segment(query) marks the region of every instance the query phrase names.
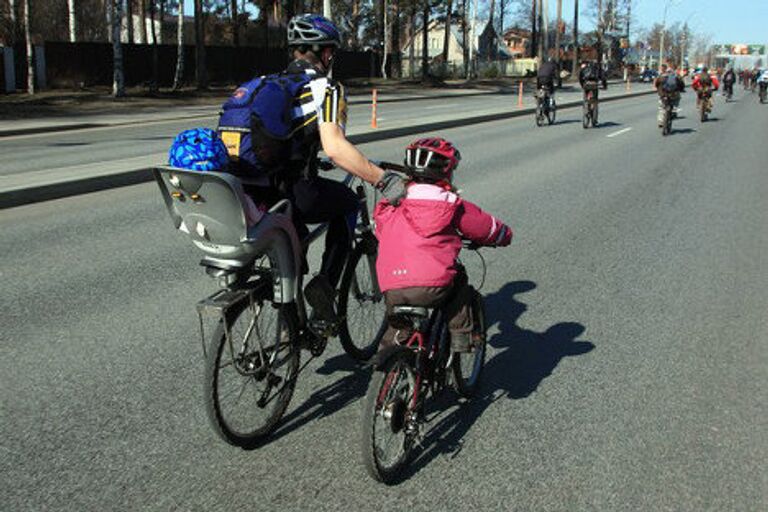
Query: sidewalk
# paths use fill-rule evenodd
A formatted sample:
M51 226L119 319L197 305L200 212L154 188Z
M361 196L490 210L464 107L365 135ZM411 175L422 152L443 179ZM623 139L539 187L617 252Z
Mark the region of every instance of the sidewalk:
M167 157L166 153L157 153L119 160L96 162L73 166L0 176L0 209L148 181L152 179L146 168L162 163ZM428 132L529 115L534 113L534 96L527 90L523 97L523 107L517 106L517 97L510 94L498 96L499 100L487 102L482 105L467 104L468 109L463 112L452 112L450 108L422 111L416 125L410 108L400 120L393 117L380 124L378 129L371 128L365 119L361 119L348 129L349 140L357 144ZM601 95L601 102L607 102L655 93L650 86L633 84L633 89L630 93L623 88L615 86ZM580 89L555 93L560 110L579 106L582 102ZM209 119L213 113L210 107L190 107L186 114L193 115L196 109ZM167 112L151 114L161 119ZM135 118L131 123L142 122Z

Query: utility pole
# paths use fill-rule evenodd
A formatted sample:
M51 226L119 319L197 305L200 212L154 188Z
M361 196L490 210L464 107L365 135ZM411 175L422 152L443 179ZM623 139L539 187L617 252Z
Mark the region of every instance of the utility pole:
M603 26L603 17L602 0L598 0L598 8L597 41L597 62L601 70L602 68L602 40L604 27Z
M660 40L659 57L658 68L659 74L661 74L662 66L663 56L665 44L666 21L668 10L672 1L673 0L666 0L665 7L663 17L661 35Z

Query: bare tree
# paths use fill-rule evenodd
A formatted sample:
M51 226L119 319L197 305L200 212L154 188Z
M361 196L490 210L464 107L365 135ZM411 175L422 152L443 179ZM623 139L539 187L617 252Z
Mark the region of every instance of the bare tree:
M125 96L125 88L123 54L121 40L121 22L123 15L123 7L122 0L110 0L112 7L113 69L113 96L117 98Z
M390 0L392 13L391 16L391 36L390 40L392 60L391 71L391 76L394 78L400 78L402 75L402 61L401 57L400 32L401 19L399 7L399 0Z
M449 55L449 48L451 29L453 2L452 0L447 0L447 9L446 14L444 36L442 57L443 63L447 72L448 61Z
M205 50L205 39L203 14L204 16L202 0L194 0L194 5L195 11L194 15L195 23L195 37L196 59L196 80L198 89L207 89L208 85Z
M31 40L30 21L30 0L22 0L24 11L24 26L26 49L27 73L27 84L28 94L32 95L35 94L34 66L33 49Z
M239 20L237 0L231 0L231 14L232 26L233 44L236 48L240 46L239 31Z
M422 13L422 21L423 19L422 28L422 81L427 81L429 73L428 39L429 21L431 10L430 0L423 0Z
M68 0L69 24L70 42L76 42L77 38L76 34L77 30L76 17L75 0Z
M572 73L572 77L576 77L578 72L579 48L579 30L578 26L579 20L579 0L575 0L574 11L573 34L573 52Z
M147 32L146 25L146 5L145 0L138 0L138 21L139 27L138 42L142 44L147 44L148 42ZM132 0L128 0L129 2Z
M183 35L184 19L184 0L178 0L177 36L177 58L176 69L174 78L173 89L176 90L180 89L183 78L184 68L184 39Z
M125 0L126 4L127 32L127 42L130 44L134 43L134 35L133 12L133 0ZM122 11L122 5L121 8Z

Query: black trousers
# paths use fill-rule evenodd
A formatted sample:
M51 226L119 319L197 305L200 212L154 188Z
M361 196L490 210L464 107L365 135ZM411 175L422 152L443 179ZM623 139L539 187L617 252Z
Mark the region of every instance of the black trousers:
M341 182L318 177L298 179L284 185L282 192L275 188L246 186L245 190L254 200L257 205L262 204L269 206L284 198L289 199L293 207L293 221L300 239L304 239L309 233L307 224L329 223L325 238L325 245L320 272L328 278L332 286L336 287L343 271L347 256L351 250L353 229L356 221L359 201L355 193Z

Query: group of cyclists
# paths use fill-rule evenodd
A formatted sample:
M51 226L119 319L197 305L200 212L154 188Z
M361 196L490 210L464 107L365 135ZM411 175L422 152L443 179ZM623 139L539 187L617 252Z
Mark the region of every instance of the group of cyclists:
M734 84L738 80L744 83L745 88L759 88L760 103L766 102L766 92L768 88L768 69L760 70L756 68L752 70L743 70L737 74L730 65L726 70L711 71L706 67L694 73L691 86L697 95L696 105L704 114L704 118L713 108L713 93L723 87L723 93L729 101L732 96ZM654 86L659 96L659 108L658 123L661 128L665 120L665 105L671 105L674 114L678 111L681 93L685 92L685 83L681 74L674 64L666 64L662 66L662 71L654 81ZM585 115L588 107L595 109L598 101L598 90L601 83L603 89L607 89L606 73L597 61L586 60L581 63L578 79L584 95ZM551 109L554 105L554 92L558 69L553 59L547 58L539 68L536 82L538 101L545 104Z

